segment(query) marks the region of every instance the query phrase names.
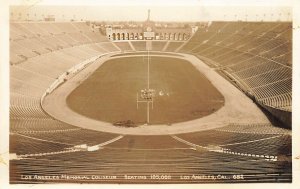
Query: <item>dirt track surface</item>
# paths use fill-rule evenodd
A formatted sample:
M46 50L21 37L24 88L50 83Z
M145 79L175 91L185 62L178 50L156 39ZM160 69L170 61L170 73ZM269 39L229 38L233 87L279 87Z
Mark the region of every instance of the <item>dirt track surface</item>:
M225 126L231 123L251 124L260 123L270 123L266 117L261 111L247 96L237 89L234 86L197 58L191 55L184 55L184 59L188 61L197 68L196 69L208 78L214 86L224 97L226 104L214 113L194 120L171 124L171 126L166 124L146 125L134 128L126 128L113 126L111 123L101 121L85 116L74 111L67 106L66 100L70 93L76 88L106 61L112 59L109 57L104 57L94 63L87 68L76 75L57 89L50 95L46 97L42 105L45 110L52 116L67 123L84 128L101 131L123 134L146 135L153 135L172 134L185 133L211 129Z

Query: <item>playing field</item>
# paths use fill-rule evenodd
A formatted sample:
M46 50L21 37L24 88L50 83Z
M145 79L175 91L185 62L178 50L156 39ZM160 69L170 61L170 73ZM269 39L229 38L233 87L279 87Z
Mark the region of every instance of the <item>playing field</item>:
M95 72L78 86L75 90L71 92L67 99L67 103L70 108L80 114L94 119L112 123L129 120L138 125L146 123L147 119L147 103L140 103L137 110L137 94L140 94L141 89L147 88L147 57L139 56L141 57L124 57L110 60L101 65ZM191 120L206 116L220 109L224 104L224 98L220 92L214 87L206 77L197 70L187 61L181 59L152 56L150 59L150 75L149 79L150 83L150 88L155 90L155 94L153 106L149 105L149 116L150 124L169 124Z

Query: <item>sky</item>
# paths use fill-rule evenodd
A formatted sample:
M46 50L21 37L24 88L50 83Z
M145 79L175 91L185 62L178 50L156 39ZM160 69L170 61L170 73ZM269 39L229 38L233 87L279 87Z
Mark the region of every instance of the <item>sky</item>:
M286 5L287 6L292 4L294 0L108 0L54 0L9 0L10 4L29 4L52 5L70 5L68 4L77 5L151 5L155 4L166 5L170 5L171 3L177 5L183 5L187 4L194 5L200 5L198 4L205 5L243 5L247 6L251 5L255 5L262 6L260 5L273 6L282 6Z
M15 9L13 6L11 9L18 13L15 16L20 12L24 15L29 15L30 19L40 18L44 15L55 15L57 20L69 20L71 19L82 20L127 21L129 20L140 21L146 20L147 16L147 10L151 9L151 20L158 21L202 21L225 20L244 20L253 21L264 20L268 21L283 20L281 21L291 20L292 14L292 0L274 0L270 1L262 0L230 0L172 0L124 0L120 1L116 0L84 0L59 0L11 0L9 5L25 5L25 7Z

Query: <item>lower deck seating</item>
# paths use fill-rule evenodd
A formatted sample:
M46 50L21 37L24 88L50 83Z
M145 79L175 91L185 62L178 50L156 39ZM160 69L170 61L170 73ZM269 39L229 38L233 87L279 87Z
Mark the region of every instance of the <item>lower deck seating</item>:
M131 43L134 47L136 51L146 51L147 50L146 47L146 42L144 41L131 41Z
M165 51L169 52L173 52L177 50L181 45L183 45L184 42L169 42L169 43Z
M165 41L152 41L152 49L150 50L155 51L162 51L165 46L167 42Z
M132 51L133 50L128 42L117 42L113 43L115 44L123 51Z
M10 119L10 132L15 133L19 133L38 132L53 132L61 130L71 130L78 129L78 128L61 122L51 118L47 115L44 115L44 117L15 117L11 116Z
M112 44L114 43L106 42L104 43L100 43L96 44L98 45L104 49L108 52L113 52L120 51L117 47Z
M72 145L65 144L61 144L56 142L48 141L42 141L33 139L22 135L16 134L11 134L10 137L10 153L16 153L17 155L32 154L37 154L47 152L52 152L61 151L68 147L72 147Z
M71 130L64 132L38 132L26 133L26 136L29 136L35 138L44 140L55 141L61 143L66 143L74 145L86 144L90 146L99 144L108 141L120 135L109 133L93 131L93 130L80 129L78 130Z
M44 156L40 158L16 160L10 161L10 173L11 179L15 182L20 181L20 173L12 170L21 169L28 174L41 175L64 175L62 174L88 176L97 175L115 175L118 179L109 182L127 182L124 178L124 175L136 175L167 174L172 176L172 180L164 180L163 183L174 182L183 183L179 176L186 175L217 175L221 174L230 177L237 174L242 174L244 178L242 182L270 182L290 180L290 172L292 168L291 163L286 163L267 161L261 161L254 157L237 156L229 154L223 154L212 152L199 152L188 149L172 149L150 150L140 150L118 149L105 148L99 151L89 152L80 152L66 153L55 155ZM218 182L218 180L195 179L197 180L189 180L189 183L194 182ZM86 180L68 180L75 183L86 182ZM146 180L137 180L137 182L152 182L148 179ZM234 179L230 179L231 183L236 181ZM272 174L279 174L276 178ZM44 166L46 165L56 165L54 166ZM157 180L153 182L161 182ZM223 180L220 182L227 182ZM97 182L103 182L98 180ZM127 181L130 183L133 181Z

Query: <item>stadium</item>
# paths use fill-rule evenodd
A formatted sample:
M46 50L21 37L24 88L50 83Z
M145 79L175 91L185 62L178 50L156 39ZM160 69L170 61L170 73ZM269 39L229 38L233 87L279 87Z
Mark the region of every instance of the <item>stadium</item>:
M56 21L51 17L41 21L11 20L9 24L10 66L10 126L9 130L10 184L37 183L288 183L292 182L292 40L292 21L213 21L182 26L178 24L160 28L151 18L149 9L147 18L136 27L108 27L104 33L89 21Z

